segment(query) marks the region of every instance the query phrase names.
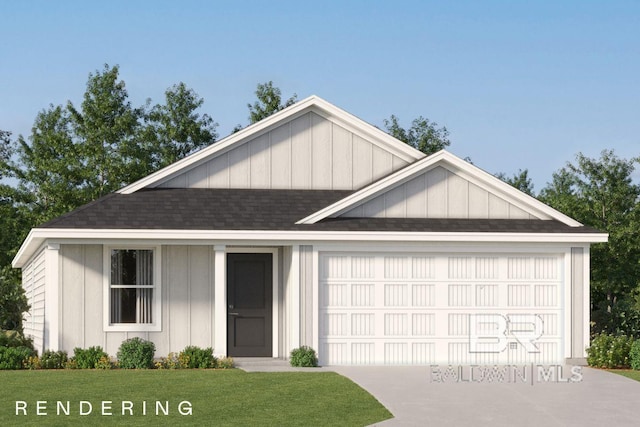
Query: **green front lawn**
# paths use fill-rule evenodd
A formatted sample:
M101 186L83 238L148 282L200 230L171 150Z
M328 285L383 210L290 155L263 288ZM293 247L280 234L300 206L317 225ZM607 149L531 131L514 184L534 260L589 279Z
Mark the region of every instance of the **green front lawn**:
M236 426L263 425L285 426L300 425L337 425L364 426L390 418L391 414L369 394L351 381L335 373L310 373L298 372L276 373L248 373L238 370L118 370L109 371L88 370L0 371L0 425L67 425L71 424L96 425L154 425L158 424ZM180 415L179 405L183 400L191 403L192 415ZM58 400L64 405L69 401L70 415L56 415ZM79 415L82 400L92 404L91 415ZM16 415L16 401L25 401L27 415ZM167 400L169 415L164 415L160 407L156 416L156 400L165 408ZM105 412L113 415L102 415L103 401L110 401ZM37 415L37 401L43 401L40 412L48 415ZM188 404L183 404L183 412L188 411ZM88 404L84 403L82 409L88 412ZM143 415L145 403L147 415Z
M633 379L637 381L640 381L640 371L636 370L616 369L610 369L607 371L614 373Z

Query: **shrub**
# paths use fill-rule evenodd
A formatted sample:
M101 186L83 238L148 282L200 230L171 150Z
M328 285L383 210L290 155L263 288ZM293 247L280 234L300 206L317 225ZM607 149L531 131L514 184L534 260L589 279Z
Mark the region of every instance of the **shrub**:
M587 356L588 365L603 368L629 368L629 356L633 339L623 335L616 336L611 334L602 333L592 338L591 345L587 350L588 358Z
M0 346L5 347L25 347L34 350L33 344L33 340L24 336L20 332L12 330L0 330Z
M234 368L234 362L232 358L230 357L223 357L218 359L217 358L216 368L219 369L230 369Z
M94 346L87 349L74 348L74 355L72 364L67 364L66 368L75 369L95 369L99 361L103 357L108 357L108 354L99 346Z
M25 363L31 357L35 357L36 353L32 348L20 346L18 347L10 347L0 346L0 370L13 370L22 369Z
M157 362L153 365L158 369L179 369L183 368L182 364L179 357L179 353L170 352L166 358L162 358Z
M204 369L209 368L215 368L217 360L213 355L213 349L209 347L205 349L195 346L188 346L179 354L179 360L182 367L191 369L198 368Z
M108 356L102 356L98 361L96 364L96 369L106 370L110 370L114 367L113 364Z
M123 341L119 348L117 355L119 368L128 369L146 369L154 367L153 361L155 352L155 343L136 337Z
M291 351L290 358L290 362L291 366L298 367L318 367L318 361L317 356L315 350L310 347L306 346L302 346Z
M40 364L42 369L63 369L68 359L67 353L64 351L59 351L55 352L50 350L45 350L40 358Z
M37 356L32 356L23 361L23 367L26 369L30 370L34 370L41 369L41 362L39 357Z
M631 347L629 355L631 368L635 370L640 370L640 339L634 341Z

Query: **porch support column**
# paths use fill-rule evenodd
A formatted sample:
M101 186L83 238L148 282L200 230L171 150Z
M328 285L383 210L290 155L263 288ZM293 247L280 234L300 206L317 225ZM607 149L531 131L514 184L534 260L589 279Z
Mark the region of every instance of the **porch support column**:
M215 245L214 248L214 352L216 356L221 357L227 356L227 308L226 249L226 245Z
M300 245L293 245L292 250L291 272L289 285L291 286L290 303L291 311L290 309L291 317L289 324L291 332L290 341L289 343L291 348L286 352L287 356L291 350L300 347L300 325L301 327L300 306L301 303L300 298Z
M60 310L59 289L59 253L60 245L56 243L48 243L45 248L45 301L44 348L46 350L59 351L59 321L61 314Z

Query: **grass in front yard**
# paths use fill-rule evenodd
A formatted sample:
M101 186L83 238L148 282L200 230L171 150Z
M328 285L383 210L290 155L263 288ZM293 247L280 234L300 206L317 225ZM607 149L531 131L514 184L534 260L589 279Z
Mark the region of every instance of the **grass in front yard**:
M640 381L640 371L636 370L618 369L608 369L608 371L617 374L630 378L637 381Z
M297 372L275 373L249 373L239 370L119 370L108 371L88 370L43 370L39 371L0 371L0 425L123 425L162 425L166 424L231 426L266 425L283 426L306 425L329 425L364 426L390 418L391 414L368 393L349 380L335 373L311 373ZM56 415L56 401L69 402L70 415ZM189 401L192 407L192 415L181 415L178 406L182 401ZM90 415L79 415L81 401L89 401L93 407ZM16 415L16 401L27 401L27 415ZM164 415L161 409L156 416L156 401L168 402L169 415ZM112 416L102 414L102 401L111 401L111 410ZM47 401L41 412L48 415L37 416L37 401ZM125 406L132 406L133 416L127 410L122 414L123 400ZM142 415L144 403L146 401L146 415ZM89 406L83 403L85 412Z

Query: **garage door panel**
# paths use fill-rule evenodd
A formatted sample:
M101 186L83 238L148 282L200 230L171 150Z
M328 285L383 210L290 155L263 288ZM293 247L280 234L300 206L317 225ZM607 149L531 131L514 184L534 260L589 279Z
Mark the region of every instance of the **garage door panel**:
M412 293L412 299L411 299L413 307L431 307L435 305L435 284L430 284L418 283L411 285Z
M404 342L385 342L384 345L384 365L405 365L410 361L408 351L408 343Z
M411 364L425 365L435 363L435 344L432 342L411 342L412 353Z
M414 279L431 279L435 278L435 257L431 256L412 256L411 259L412 272L411 277Z
M468 279L472 277L472 257L467 257L453 256L448 258L448 279Z
M349 305L348 298L348 289L349 285L342 283L327 283L323 288L322 303L324 307L330 307L334 308L339 307L346 307Z
M500 258L496 257L475 257L475 278L482 279L496 279L499 277L500 265Z
M351 305L354 307L375 307L376 301L375 294L376 296L376 286L372 283L358 283L351 285L351 297L352 295Z
M320 255L319 288L320 305L319 318L320 361L325 364L398 364L467 363L487 364L500 363L547 363L561 361L562 312L563 268L562 255L456 254L426 254L324 253ZM529 353L508 328L504 350L491 352L469 352L470 315L501 316L507 324L510 316L538 315L543 322L539 353Z
M371 256L355 256L351 258L351 278L358 279L364 279L371 278L375 277L375 257Z
M551 284L545 284L541 285L534 285L534 305L537 307L553 307L557 306L558 300L559 295L558 294L559 286Z
M350 277L351 274L349 266L350 257L346 256L331 256L327 257L322 257L320 261L321 263L321 280L332 279L338 279Z
M551 280L556 280L559 278L560 270L559 265L556 258L552 257L536 257L534 260L534 279Z
M412 313L411 318L412 319L411 334L414 337L429 336L433 336L435 333L435 313Z
M376 334L376 322L374 313L352 313L351 316L351 335L355 337L374 337Z
M495 284L475 284L475 306L480 307L499 307L499 285Z
M473 305L472 300L472 284L448 284L448 307L468 307Z
M404 279L409 276L408 269L409 259L404 256L384 256L384 279Z
M384 307L403 307L408 305L408 284L386 283L384 285Z
M353 364L360 364L367 365L374 364L376 360L375 357L375 342L352 342L351 345L351 359Z
M548 337L560 337L560 331L559 327L560 321L559 315L556 313L537 313L542 318L543 324L544 335Z

